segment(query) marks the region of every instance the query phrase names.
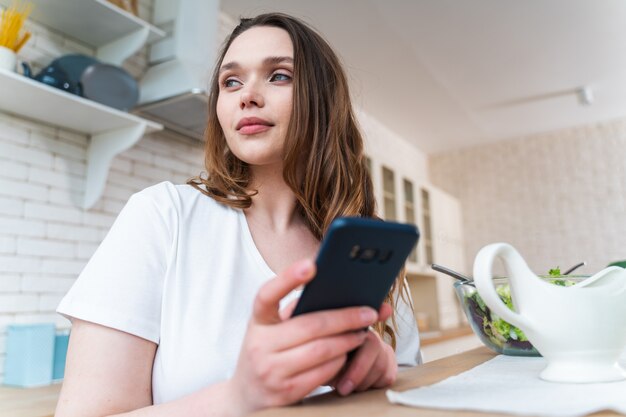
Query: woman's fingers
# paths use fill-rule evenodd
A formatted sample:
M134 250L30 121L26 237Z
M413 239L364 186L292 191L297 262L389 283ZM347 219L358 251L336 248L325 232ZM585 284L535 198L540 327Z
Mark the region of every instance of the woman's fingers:
M362 344L366 337L365 332L353 332L345 334L317 339L303 345L284 351L279 354L280 362L294 365L284 368L286 377L291 377L319 366L335 358L345 355Z
M308 259L296 262L279 275L262 286L257 295L254 302L253 315L252 320L258 324L273 324L281 321L279 314L279 304L280 300L296 288L312 279L315 274L315 264Z
M372 332L368 330L366 339L354 356L336 385L339 394L344 395L348 395L356 389L364 387L364 382L374 383L379 379L381 364L379 361L379 356L383 351L382 342L378 336ZM382 368L387 365L384 361Z
M379 311L379 321L384 322L391 316L393 310L390 304L388 303L383 303L380 308Z
M318 387L325 384L328 380L338 373L344 365L347 359L347 355L343 355L325 362L317 367L301 373L288 380L290 387ZM310 389L309 392L303 393L302 397L310 392Z
M388 362L387 357L384 350L380 350L377 354L376 358L371 367L369 371L361 381L361 382L357 384L354 390L358 392L366 390L370 388L379 380L385 377L387 373L387 368Z
M306 343L319 338L337 335L349 332L359 331L375 323L378 319L378 315L376 311L368 307L350 307L350 308L322 311L304 314L283 322L281 326L272 330L275 334L275 350L286 350Z
M292 315L299 300L299 298L294 300L293 300L284 308L279 311L279 315L281 320L285 320L289 319Z
M395 359L395 354L389 345L385 347L388 353L386 356L387 360L387 367L385 372L374 382L370 385L371 387L378 388L386 387L390 385L395 381L397 377L398 369L397 363Z

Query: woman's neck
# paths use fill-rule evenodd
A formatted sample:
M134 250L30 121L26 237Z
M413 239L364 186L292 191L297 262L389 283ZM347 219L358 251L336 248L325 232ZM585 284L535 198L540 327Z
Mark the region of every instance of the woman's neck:
M276 232L284 232L288 229L296 224L302 223L302 220L297 212L297 200L291 188L285 183L282 173L282 166L273 166L257 166L252 168L252 173L251 189L258 190L258 193L252 197L252 205L244 211L249 222L260 223Z

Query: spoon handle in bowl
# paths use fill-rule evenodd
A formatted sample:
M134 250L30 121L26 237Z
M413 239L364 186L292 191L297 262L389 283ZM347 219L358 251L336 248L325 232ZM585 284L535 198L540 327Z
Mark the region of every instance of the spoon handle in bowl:
M578 263L563 273L561 274L564 275L568 275L580 267L587 265L585 261Z
M471 283L471 279L457 272L450 269L437 264L432 264L431 267L434 270L443 273L463 282L470 283Z

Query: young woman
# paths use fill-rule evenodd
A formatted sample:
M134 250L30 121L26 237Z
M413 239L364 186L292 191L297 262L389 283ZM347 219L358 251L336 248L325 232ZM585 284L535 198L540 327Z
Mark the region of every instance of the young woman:
M289 318L301 287L315 275L314 258L326 229L335 217L346 215L374 217L374 196L364 160L362 139L354 119L345 75L334 52L314 30L295 18L278 13L243 20L226 41L213 75L206 140L206 175L191 180L188 185L158 184L133 195L95 254L57 310L73 321L65 379L56 417L124 414L130 416L179 416L242 415L262 408L295 403L322 385L334 386L340 395L390 385L396 377L398 363L412 366L420 362L419 339L411 308L400 294L406 290L400 277L380 311L359 307L320 312ZM348 362L347 352L357 350Z

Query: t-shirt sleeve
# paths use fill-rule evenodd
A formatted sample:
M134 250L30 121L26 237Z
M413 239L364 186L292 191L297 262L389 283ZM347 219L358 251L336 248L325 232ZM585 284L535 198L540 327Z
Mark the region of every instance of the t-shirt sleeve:
M403 284L406 288L405 295L409 297L408 303L403 297L399 296L400 290L396 295L396 323L397 327L396 332L396 358L397 362L400 367L415 366L423 363L420 347L420 341L418 329L413 310L410 305L410 291L408 291L408 284L405 279Z
M120 330L154 342L159 344L163 285L173 247L176 217L171 198L167 185L163 183L144 190L132 196L122 210L108 233L74 284L58 306L57 312L70 319L76 318Z

